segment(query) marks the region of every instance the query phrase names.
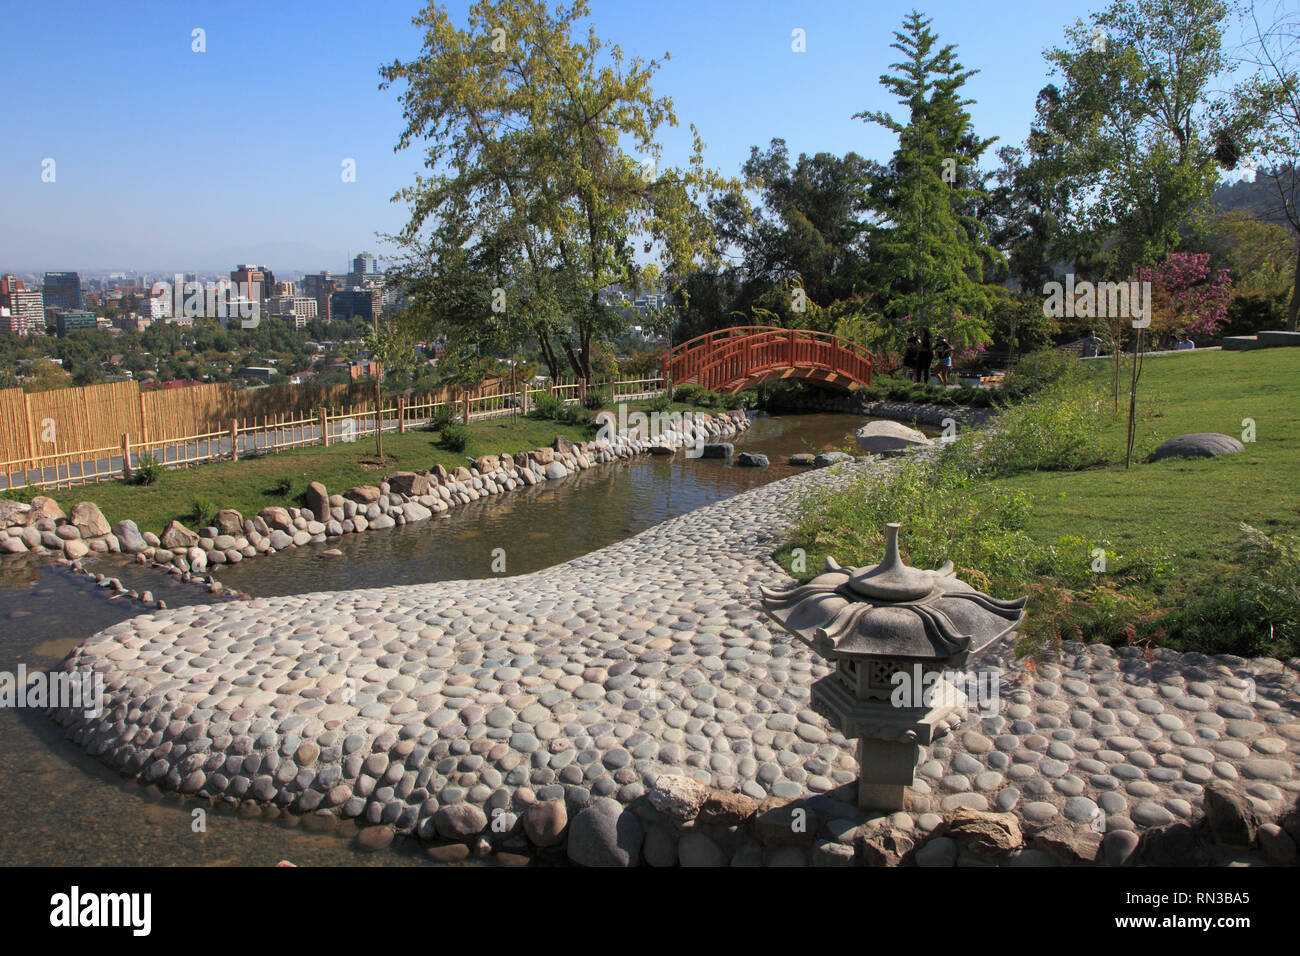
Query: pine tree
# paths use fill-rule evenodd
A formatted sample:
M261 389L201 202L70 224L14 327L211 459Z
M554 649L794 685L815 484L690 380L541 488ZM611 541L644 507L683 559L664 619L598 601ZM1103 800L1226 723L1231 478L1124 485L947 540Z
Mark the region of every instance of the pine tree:
M963 69L953 45L938 47L938 37L929 28L930 20L913 10L891 46L903 55L902 62L891 64L894 74L880 76L880 82L910 111L906 125L882 111L858 113L854 116L896 132L899 142L886 174L872 186L872 205L880 220L872 234L871 259L894 345L900 349L909 328L928 327L948 335L959 348L988 343L988 320L994 302L990 287L983 282L984 262L1003 257L987 244L987 229L970 213L985 194L973 186L978 159L993 140L976 137L961 89L968 78L979 71Z

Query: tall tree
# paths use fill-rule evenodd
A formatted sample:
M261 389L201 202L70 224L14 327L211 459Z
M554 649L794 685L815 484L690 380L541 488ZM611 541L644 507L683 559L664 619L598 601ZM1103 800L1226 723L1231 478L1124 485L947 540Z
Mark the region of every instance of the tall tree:
M617 328L620 319L599 301L600 290L615 282L639 286L647 277L634 252L656 253L666 272L679 276L713 253L712 231L703 204L714 190L734 188L702 163L703 142L694 126L692 150L684 166L660 168L662 149L655 137L662 126L678 125L670 98L655 96L650 86L659 61L625 60L620 47L604 44L590 27L585 40L575 38L578 22L590 16L585 0L552 9L546 0L480 0L471 7L466 28L456 28L445 10L431 4L413 21L426 30L422 54L412 62L395 62L381 71L385 86L404 81L402 100L406 124L398 149L426 139L426 174L396 196L410 203L411 217L400 237L408 249L407 267L424 261L426 270L410 269L406 278L437 277L440 285L450 273L435 262L464 258L454 271L505 292L507 311L532 332L554 375L563 356L576 375L591 379L594 348ZM488 317L477 311L462 319L479 323Z
M1247 34L1243 62L1254 69L1254 74L1234 91L1236 98L1233 120L1244 131L1236 148L1243 146L1258 160L1257 177L1263 177L1271 188L1267 217L1287 223L1296 246L1287 321L1288 330L1296 331L1300 322L1300 77L1300 12L1278 2L1269 11L1264 4L1251 0L1247 12Z
M952 44L940 46L926 19L914 10L906 19L892 46L903 55L879 81L909 111L906 123L882 111L862 112L854 116L886 127L900 140L887 170L871 187L872 207L879 220L871 233L871 257L889 333L889 346L898 351L909 327L934 326L968 347L988 342L987 319L992 307L991 291L984 279L985 262L1002 258L987 242L987 229L971 212L971 206L983 193L971 185L980 156L994 140L978 138L965 107L974 101L961 97L962 86L978 71L964 69Z
M1183 232L1195 225L1217 180L1219 161L1232 165L1235 159L1220 151L1215 119L1220 104L1210 98L1214 80L1228 65L1221 46L1228 6L1221 0L1113 0L1108 8L1066 29L1067 44L1044 54L1060 80L1039 94L1035 138L1031 145L1053 174L1048 181L1066 188L1076 198L1065 225L1068 234L1094 236L1093 248L1107 247L1110 269L1115 276L1129 276L1135 266L1153 261L1178 248Z

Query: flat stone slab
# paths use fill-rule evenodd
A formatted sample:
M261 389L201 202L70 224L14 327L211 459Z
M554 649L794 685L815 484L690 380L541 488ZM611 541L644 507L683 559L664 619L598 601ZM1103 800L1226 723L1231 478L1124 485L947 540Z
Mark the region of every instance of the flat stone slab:
M1151 455L1149 461L1157 461L1168 458L1207 458L1244 451L1244 446L1241 441L1233 437L1218 433L1193 433L1175 437L1163 442Z
M164 788L234 802L251 800L308 813L328 812L422 836L445 831L452 820L473 828L499 807L521 812L535 800L565 800L574 812L605 796L627 805L669 773L754 798L853 794L856 769L854 747L810 708L810 688L829 668L803 645L765 625L757 589L789 582L768 555L806 492L898 466L891 460L802 473L662 523L630 539L537 573L515 577L288 596L160 611L132 618L97 634L72 652L62 667L104 675L105 712L90 718L81 707L51 712L73 741L109 765ZM1295 715L1297 673L1275 661L1199 655L1067 643L1062 659L1030 673L1012 664L1006 643L987 648L967 669L998 675L999 697L926 751L912 794L912 813L937 815L961 806L1015 813L1019 819L1045 822L1103 813L1107 830L1139 828L1199 812L1204 785L1221 779L1240 789L1264 819L1275 819L1300 796L1300 724Z
M1258 342L1263 347L1293 347L1300 346L1300 332L1294 332L1283 330L1263 330L1258 333Z
M1232 351L1251 350L1264 347L1257 336L1227 336L1222 339L1222 349Z

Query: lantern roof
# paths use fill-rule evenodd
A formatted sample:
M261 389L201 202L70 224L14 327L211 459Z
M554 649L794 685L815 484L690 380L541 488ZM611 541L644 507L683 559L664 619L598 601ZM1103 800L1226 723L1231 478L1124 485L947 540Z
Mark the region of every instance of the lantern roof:
M886 554L879 564L858 568L844 568L828 557L825 572L807 583L786 588L762 588L762 603L769 616L825 659L901 659L957 665L965 662L968 656L1011 631L1023 617L1027 598L999 601L956 578L951 560L933 571L906 566L898 552L899 523L887 524Z

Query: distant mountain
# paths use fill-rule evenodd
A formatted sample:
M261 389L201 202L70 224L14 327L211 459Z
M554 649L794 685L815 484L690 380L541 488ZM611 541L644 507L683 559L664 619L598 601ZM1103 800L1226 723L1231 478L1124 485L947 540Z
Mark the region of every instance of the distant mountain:
M1220 211L1242 210L1250 213L1263 221L1275 223L1286 227L1288 223L1283 213L1277 184L1270 175L1261 170L1252 183L1243 179L1229 184L1220 185L1212 195L1212 201ZM1283 172L1282 185L1294 198L1300 198L1300 167L1293 167Z

